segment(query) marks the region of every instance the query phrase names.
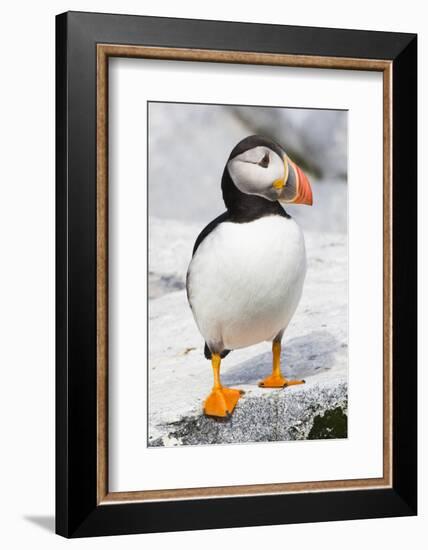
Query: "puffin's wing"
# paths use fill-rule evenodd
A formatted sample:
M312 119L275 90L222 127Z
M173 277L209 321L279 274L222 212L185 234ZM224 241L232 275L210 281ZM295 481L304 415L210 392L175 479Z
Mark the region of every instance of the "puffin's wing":
M228 212L226 212L216 218L207 225L201 232L198 236L193 247L192 258L195 254L198 248L205 238L221 223L228 219ZM192 308L189 292L189 276L190 264L186 276L186 292L190 307Z
M225 212L216 218L207 225L201 232L198 236L196 240L193 248L192 257L193 257L197 250L199 246L206 237L221 223L228 219L228 212Z
M199 246L202 242L217 226L223 222L228 220L228 212L226 212L216 218L207 225L201 232L198 236L196 240L193 248L192 257L194 256ZM186 292L190 308L192 308L189 292L189 269L186 276ZM212 355L210 349L205 341L204 354L207 359L211 359ZM223 350L220 355L222 359L223 358L230 353L230 350Z

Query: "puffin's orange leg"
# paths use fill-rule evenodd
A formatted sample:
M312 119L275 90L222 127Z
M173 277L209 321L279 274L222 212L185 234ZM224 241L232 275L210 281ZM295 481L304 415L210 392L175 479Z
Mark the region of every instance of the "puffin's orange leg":
M226 388L221 385L220 378L220 369L221 359L219 354L212 354L212 363L214 378L214 384L211 392L204 403L204 412L206 416L221 417L227 417L231 415L240 397L243 393L241 390Z
M291 380L286 378L282 375L280 365L281 343L280 341L274 341L272 345L273 361L273 365L272 374L259 383L259 387L270 388L283 388L287 386L296 385L305 383L305 380Z

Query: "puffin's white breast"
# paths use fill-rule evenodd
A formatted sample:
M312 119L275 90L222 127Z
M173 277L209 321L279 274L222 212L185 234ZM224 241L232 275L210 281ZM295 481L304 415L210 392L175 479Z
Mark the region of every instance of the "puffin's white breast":
M294 313L300 299L306 270L306 258L303 234L293 219L279 216L267 216L248 223L222 222L202 241L190 263L188 273L188 285L189 301L200 332L212 350L235 349L252 345L265 340L271 340L282 330L286 328Z

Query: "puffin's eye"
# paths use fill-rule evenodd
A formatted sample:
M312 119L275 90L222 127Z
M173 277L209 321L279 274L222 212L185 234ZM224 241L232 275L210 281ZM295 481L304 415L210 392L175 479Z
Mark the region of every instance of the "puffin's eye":
M258 163L261 167L266 168L269 166L269 162L270 158L269 159L269 154L267 151L265 154L259 163Z

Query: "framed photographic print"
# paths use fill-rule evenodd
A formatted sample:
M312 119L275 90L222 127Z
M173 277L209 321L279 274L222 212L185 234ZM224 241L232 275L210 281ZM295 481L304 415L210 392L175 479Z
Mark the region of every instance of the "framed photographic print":
M58 534L73 537L414 515L417 509L416 438L416 73L417 37L407 34L69 12L57 16L57 150L57 231L56 513Z

